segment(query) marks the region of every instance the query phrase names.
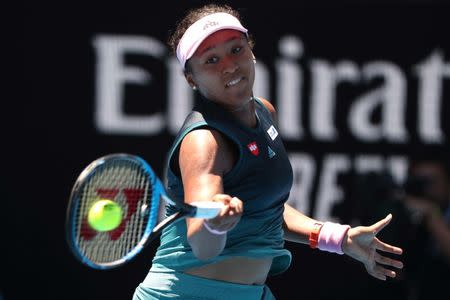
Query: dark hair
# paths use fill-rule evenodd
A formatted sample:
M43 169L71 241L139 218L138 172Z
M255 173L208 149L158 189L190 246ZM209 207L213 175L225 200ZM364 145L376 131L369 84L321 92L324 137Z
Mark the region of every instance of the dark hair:
M176 50L179 42L186 30L194 23L203 17L211 14L216 13L222 12L227 13L235 17L241 21L239 12L227 5L207 4L207 5L197 8L190 10L182 20L178 22L176 28L170 35L168 39L168 45L173 53L176 54ZM254 44L253 38L248 33L248 41L250 48L253 48ZM186 64L186 71L190 67Z

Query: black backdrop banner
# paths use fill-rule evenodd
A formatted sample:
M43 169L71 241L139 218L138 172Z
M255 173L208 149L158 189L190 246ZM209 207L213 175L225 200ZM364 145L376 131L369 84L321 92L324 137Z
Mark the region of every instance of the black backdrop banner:
M0 208L6 236L1 243L2 259L0 292L6 300L35 298L52 299L130 299L134 289L145 276L157 245L152 245L134 261L123 268L106 272L92 270L77 263L71 255L64 239L65 210L71 187L80 171L92 160L107 153L126 152L142 156L162 175L163 161L176 132L198 96L186 85L176 60L169 52L165 42L176 21L189 8L200 5L201 1L128 2L108 1L103 4L61 3L24 5L22 31L23 78L17 92L24 92L27 96L6 111L4 118L10 147L2 179L3 200ZM363 223L354 208L364 206L364 200L352 197L352 181L357 175L372 171L388 170L399 184L405 180L409 154L424 152L448 155L450 147L450 71L449 6L440 2L412 1L383 2L337 1L307 1L295 4L284 1L257 6L231 0L231 5L240 11L245 25L255 38L256 72L255 95L269 99L278 110L280 134L285 141L295 173L294 184L289 201L294 206L315 218L355 224ZM286 273L269 279L269 285L279 299L317 298L326 299L332 295L346 294L346 298L360 298L367 287L373 287L371 295L383 297L402 295L402 280L394 280L381 284L369 278L362 266L345 257L312 251L306 246L287 243L294 256L292 266Z

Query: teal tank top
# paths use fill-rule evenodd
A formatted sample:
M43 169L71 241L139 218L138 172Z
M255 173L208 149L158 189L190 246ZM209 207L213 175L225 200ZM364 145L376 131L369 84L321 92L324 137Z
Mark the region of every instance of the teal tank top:
M220 255L206 261L201 261L195 257L187 240L187 228L185 220L178 221L164 229L161 235L160 244L154 257L152 265L152 271L169 269L179 271L219 261L234 256L257 257L272 257L273 261L269 275L274 275L284 272L289 266L291 262L291 253L284 248L283 227L283 221L284 203L287 201L293 180L292 168L280 136L269 112L261 101L255 97L257 125L255 128L249 128L237 121L234 116L220 108L217 104L203 98L187 117L169 152L165 170L165 187L169 197L179 200L184 202L183 184L180 178L171 168L173 157L178 154L179 147L183 138L191 131L200 128L209 128L217 130L230 139L239 150L239 157L235 165L223 178L224 193L237 197L243 201L244 209L241 219L235 228L227 233L227 240L225 248ZM176 211L176 207L168 205L165 214L170 215Z

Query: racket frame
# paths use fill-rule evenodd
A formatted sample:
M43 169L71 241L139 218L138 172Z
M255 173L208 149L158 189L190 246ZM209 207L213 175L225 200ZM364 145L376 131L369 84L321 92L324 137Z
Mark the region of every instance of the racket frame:
M137 162L142 165L146 173L149 174L149 181L152 186L154 181L152 177L153 171L148 166L146 162L142 163L142 159L135 156L123 153L117 153L104 156L97 159L90 163L79 175L72 189L69 200L69 204L67 208L66 219L66 239L70 249L77 259L89 267L102 270L114 268L124 264L141 252L151 233L150 227L153 216L149 216L145 230L142 237L135 247L122 258L112 262L95 262L88 258L82 253L77 244L76 232L77 228L74 224L76 221L78 208L80 204L80 198L82 195L82 189L92 176L94 176L97 170L107 163L118 160L130 159ZM154 204L156 201L149 201L154 205L159 205L159 203ZM152 199L156 193L152 194ZM148 204L148 200L144 202ZM149 209L149 213L153 210Z
M163 229L179 219L187 217L194 217L211 218L216 216L223 205L219 203L215 206L196 207L183 202L175 201L167 196L163 185L150 166L145 160L138 156L125 153L114 153L99 158L90 163L79 175L72 189L70 196L66 214L66 239L70 249L77 259L85 265L95 269L104 270L116 268L127 263L137 256L144 248L160 234ZM133 249L120 259L110 262L95 262L83 255L78 248L76 240L76 226L74 226L81 195L81 189L90 178L95 175L96 171L106 163L116 160L126 160L128 159L139 163L149 177L149 184L152 188L151 199L147 199L143 205L151 204L151 206L145 213L151 214L148 218L147 225L140 240ZM157 224L159 211L159 206L161 197L166 202L176 206L178 211ZM142 213L141 207L138 207L138 213Z

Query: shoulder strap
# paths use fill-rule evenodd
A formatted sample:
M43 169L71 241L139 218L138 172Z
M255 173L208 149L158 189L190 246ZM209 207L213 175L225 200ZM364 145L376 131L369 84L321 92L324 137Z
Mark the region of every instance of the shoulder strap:
M269 120L273 120L271 112L269 110L265 105L262 100L264 100L268 101L268 100L261 97L255 97L257 104L262 107L262 110L266 115L267 118L268 116Z

